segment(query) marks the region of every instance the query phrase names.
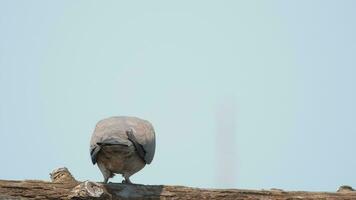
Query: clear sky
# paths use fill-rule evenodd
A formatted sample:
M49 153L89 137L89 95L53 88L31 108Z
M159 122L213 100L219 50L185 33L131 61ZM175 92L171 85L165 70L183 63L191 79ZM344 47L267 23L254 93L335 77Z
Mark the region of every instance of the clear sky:
M147 184L170 184L203 187L225 187L257 189L281 188L289 190L320 190L335 191L338 186L345 184L356 186L356 125L356 1L251 1L89 1L85 0L69 1L34 1L0 0L0 175L0 179L49 179L48 173L57 167L66 166L80 180L102 181L101 173L89 160L89 140L97 121L106 117L118 115L133 115L149 120L155 126L157 137L157 150L153 163L132 177L133 182ZM220 178L231 174L227 182ZM111 180L121 182L121 176Z

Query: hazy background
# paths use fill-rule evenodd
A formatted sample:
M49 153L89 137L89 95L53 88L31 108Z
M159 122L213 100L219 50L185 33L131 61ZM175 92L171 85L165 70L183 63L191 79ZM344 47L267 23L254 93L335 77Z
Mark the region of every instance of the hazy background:
M0 0L0 179L49 179L49 173L56 167L67 166L77 179L102 181L102 176L96 165L92 166L89 155L89 140L97 121L103 118L116 115L133 115L152 121L157 133L157 150L153 163L131 178L133 182L147 184L173 184L202 187L277 188L292 190L325 190L334 191L342 184L356 185L356 127L355 123L356 115L356 1L148 1L32 1ZM111 181L121 182L121 177L117 177Z

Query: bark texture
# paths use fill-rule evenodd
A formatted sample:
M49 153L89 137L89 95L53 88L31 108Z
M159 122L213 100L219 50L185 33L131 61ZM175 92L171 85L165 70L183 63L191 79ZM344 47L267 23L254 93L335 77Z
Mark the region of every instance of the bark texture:
M5 199L94 199L110 199L114 200L119 199L236 199L259 200L313 200L320 199L329 200L333 199L342 200L356 200L356 193L352 187L348 186L341 186L337 192L305 192L301 191L297 192L289 192L277 189L265 190L250 190L228 189L204 189L179 186L149 185L133 185L114 183L104 184L87 181L81 182L76 181L66 168L55 169L51 174L51 182L31 180L20 181L0 180L0 200Z

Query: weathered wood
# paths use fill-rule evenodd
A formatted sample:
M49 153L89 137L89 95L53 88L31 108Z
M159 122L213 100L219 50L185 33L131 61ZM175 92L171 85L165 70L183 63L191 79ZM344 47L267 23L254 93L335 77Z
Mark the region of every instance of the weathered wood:
M64 199L62 200L71 199L149 199L236 199L259 200L273 199L274 200L311 200L322 199L329 200L333 199L338 200L356 200L356 193L350 186L343 186L339 188L338 192L289 192L277 189L265 190L250 190L228 189L204 189L179 186L149 185L132 185L117 183L104 184L86 181L84 182L79 182L74 179L66 168L61 168L51 173L52 182L39 181L33 180L18 181L0 180L0 199Z

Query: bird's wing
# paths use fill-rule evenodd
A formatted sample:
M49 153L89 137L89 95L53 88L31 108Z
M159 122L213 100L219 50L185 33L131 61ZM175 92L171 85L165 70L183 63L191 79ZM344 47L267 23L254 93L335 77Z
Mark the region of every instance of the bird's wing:
M149 164L152 162L155 152L156 143L155 142L155 132L152 125L149 123L146 130L147 132L146 142L143 146L147 153L146 152L145 159L146 163Z
M131 127L132 128L134 129L133 133L139 144L142 145L144 152L145 152L144 157L146 164L150 164L152 162L155 152L155 133L153 127L149 122L144 120L140 120L139 123L138 123Z
M98 153L101 149L102 148L98 145L91 147L90 150L91 160L94 166L96 164L97 160L97 155Z
M131 128L130 130L126 131L126 133L129 141L130 140L132 142L140 158L146 162L145 159L146 152L144 148L138 141L134 134L134 130Z

